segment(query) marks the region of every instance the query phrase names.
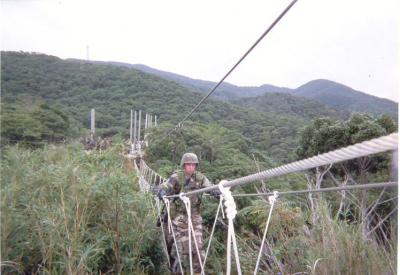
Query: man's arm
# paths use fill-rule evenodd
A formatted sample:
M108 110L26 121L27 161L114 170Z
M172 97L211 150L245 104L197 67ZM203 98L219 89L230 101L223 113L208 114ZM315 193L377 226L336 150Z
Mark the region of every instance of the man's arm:
M219 188L206 192L208 193L216 198L219 198L221 194L220 190L219 189ZM202 188L211 187L209 186L214 186L208 179L206 176L203 177Z
M158 194L159 198L162 199L165 195L169 195L174 193L175 186L177 182L177 175L178 174L174 173L169 177L169 179L163 183L159 185Z

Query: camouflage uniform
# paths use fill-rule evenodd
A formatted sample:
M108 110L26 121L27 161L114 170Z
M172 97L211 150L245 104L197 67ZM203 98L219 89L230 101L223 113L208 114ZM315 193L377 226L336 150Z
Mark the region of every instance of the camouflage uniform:
M170 213L179 253L184 271L182 272L187 273L190 271L189 256L189 250L188 243L189 239L188 230L187 215L184 203L179 198L173 200L170 205ZM206 177L202 173L195 171L191 177L187 178L182 170L172 173L168 181L160 185L160 188L166 191L167 195L178 194L182 192L185 193L198 189L208 187L212 185ZM205 254L203 248L202 225L202 219L200 209L202 194L194 194L196 195L189 196L191 204L191 217L196 240L199 250L202 263L204 260ZM172 234L168 234L167 224L165 222L164 224L167 246L171 262L171 271L175 273L180 273L180 269L173 237ZM194 272L201 272L201 268L193 238L192 239L192 259Z

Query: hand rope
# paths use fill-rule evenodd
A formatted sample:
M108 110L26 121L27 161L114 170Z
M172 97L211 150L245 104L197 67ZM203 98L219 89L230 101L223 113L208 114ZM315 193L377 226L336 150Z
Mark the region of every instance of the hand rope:
M258 256L255 269L253 275L256 275L258 271L259 264L261 257L262 252L266 237L269 225L271 218L272 213L274 206L275 203L278 196L278 192L276 191L274 191L272 196L269 196L268 199L271 206L270 207L268 218L264 232L263 238L261 244L260 250Z
M164 198L163 200L166 206L167 213L168 219L168 224L169 234L173 233L172 234L174 240L174 244L176 249L178 260L181 272L182 275L184 275L183 270L183 269L180 257L179 252L175 235L173 228L173 227L170 215L170 203L168 199Z
M197 254L201 269L201 274L204 274L203 266L198 246L196 239L195 233L193 227L191 216L191 210L190 199L183 194L185 193L181 193L180 192L179 197L184 203L187 213L188 228L189 246L189 256L190 264L191 274L193 274L192 252L191 243L191 234L193 237Z
M166 237L164 230L163 221L161 215L161 211L160 202L157 198L156 200L157 212L159 220L160 220L162 235L163 235L162 240L163 238L164 249L165 253L166 253L169 266L171 266L170 258L168 252L167 245L165 237Z
M233 198L229 187L224 187L223 184L228 181L222 180L218 185L220 191L221 191L223 199L225 200L226 213L228 220L228 229L227 252L227 270L225 274L230 275L231 263L231 245L233 242L233 246L236 263L237 269L237 273L240 275L242 274L239 259L237 246L234 229L233 221L237 213L236 206L235 202Z
M203 264L203 269L204 269L206 262L208 254L211 244L211 243L213 236L216 224L218 217L219 211L222 207L223 198L224 197L220 196L220 201L217 210L215 218L212 229L209 239L209 240ZM222 213L224 217L223 210L222 212Z

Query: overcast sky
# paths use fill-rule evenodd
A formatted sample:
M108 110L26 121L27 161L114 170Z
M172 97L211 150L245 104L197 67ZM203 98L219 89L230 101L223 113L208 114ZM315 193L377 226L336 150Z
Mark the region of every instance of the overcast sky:
M89 59L143 64L159 69L203 80L219 81L291 1L287 0L252 0L248 1L226 0L181 0L79 1L71 0L47 1L1 0L1 50L10 50L39 52L65 58L75 58L86 59L89 44ZM397 0L299 0L287 14L233 73L226 81L240 86L256 86L267 84L295 88L312 80L322 78L335 81L372 95L398 101L399 79L399 24Z

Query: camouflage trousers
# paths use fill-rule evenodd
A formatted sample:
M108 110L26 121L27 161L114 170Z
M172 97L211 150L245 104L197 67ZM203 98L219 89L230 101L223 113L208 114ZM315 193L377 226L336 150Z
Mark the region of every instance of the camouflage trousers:
M170 269L173 274L181 274L176 247L177 246L183 269L182 274L190 274L189 244L189 238L188 229L187 216L179 213L177 216L172 218L172 224L177 244L175 247L173 234L168 232L168 223L163 224L167 246L169 257L170 255ZM200 257L203 263L205 256L205 254L203 247L202 219L201 215L196 213L191 215L191 216L195 238L200 254L198 255L193 237L191 240L193 269L195 273L201 273L201 266L199 258Z

